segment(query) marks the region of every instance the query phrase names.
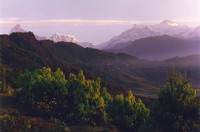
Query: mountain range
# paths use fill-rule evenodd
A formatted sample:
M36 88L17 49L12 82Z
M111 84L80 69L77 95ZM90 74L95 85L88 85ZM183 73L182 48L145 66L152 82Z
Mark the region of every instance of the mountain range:
M70 42L75 43L83 47L93 47L95 46L91 43L87 42L79 42L79 41L76 37L72 35L66 34L54 33L56 34L54 34L48 39L45 37L41 37L37 35L35 35L36 39L39 40L51 40L55 42L55 43L60 42ZM20 26L22 25L18 24L16 25L11 29L10 34L12 33L19 32L23 32L21 33L25 32L29 32L25 30Z
M191 28L187 26L178 25L178 24L172 21L168 20L165 20L160 23L155 25L135 25L130 29L124 32L119 35L114 37L108 41L104 43L97 46L97 48L102 49L105 51L113 52L118 53L125 53L131 55L136 56L143 59L154 60L164 60L173 57L180 56L185 56L195 54L199 54L200 52L200 26L193 28Z
M106 49L105 51L115 52L116 53L120 53L118 52L124 53L144 59L153 60L163 60L174 57L179 56L185 56L195 54L199 54L200 52L200 40L195 40L197 39L192 40L188 39L188 40L178 38L166 35L162 35L164 36L153 36L136 40L132 42L130 42L130 44L125 47L119 48L118 46L118 49Z
M160 23L155 25L138 25L134 24L132 28L126 31L117 36L115 36L108 41L97 46L97 48L102 49L116 49L120 48L125 47L134 41L140 39L153 36L160 36L167 35L178 38L185 39L200 40L200 26L193 28L187 27L189 26L180 25L170 20L165 20Z
M163 20L161 23L153 25L140 25L134 24L132 28L123 32L119 35L112 38L110 40L98 45L94 45L88 42L80 42L74 35L56 33L48 39L57 42L70 42L75 43L83 47L87 47L99 49L106 51L118 53L125 53L131 55L136 56L143 59L158 60L162 60L177 56L185 56L193 54L197 54L200 53L200 26L192 28L184 25L180 25L170 20ZM26 32L19 24L11 29L11 33L14 32ZM36 35L35 36L37 40L47 40L47 38Z
M26 69L31 71L36 68L40 68L46 66L51 67L53 70L59 67L67 74L71 72L77 73L79 69L83 69L88 79L94 79L99 76L102 80L102 85L108 88L109 91L113 93L120 91L131 89L135 94L139 94L149 96L155 96L160 88L163 87L166 78L169 74L172 68L172 67L177 68L181 67L185 70L182 72L186 72L190 75L188 80L192 83L192 87L196 89L198 93L200 82L200 73L199 69L200 65L200 56L199 54L182 57L178 57L169 59L162 61L151 61L140 59L139 58L122 53L112 53L90 48L84 48L74 43L70 42L56 42L49 40L37 40L34 34L30 32L26 32L24 33L12 33L9 35L0 35L0 59L1 65L5 65L18 73L23 73Z

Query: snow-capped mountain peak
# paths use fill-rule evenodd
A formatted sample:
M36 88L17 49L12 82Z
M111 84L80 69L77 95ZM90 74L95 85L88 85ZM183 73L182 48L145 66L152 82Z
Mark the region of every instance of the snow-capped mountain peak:
M13 28L11 28L10 34L12 33L19 32L23 32L21 33L25 32L29 32L27 31L22 28L20 24L16 24ZM38 40L45 40L46 38L47 37L43 37L36 35L35 34L35 38Z
M178 26L178 24L170 20L164 19L166 20L164 20L158 25L169 26Z
M54 35L50 37L50 41L51 40L55 42L59 42L63 41L64 42L68 42L79 43L79 42L74 36L66 34L62 34L56 33Z
M23 30L20 24L15 25L12 29L11 28L10 34L14 32L28 32L26 31L24 29Z
M139 25L134 25L132 28L124 32L119 35L114 37L110 40L98 46L97 47L97 48L102 49L109 49L115 47L115 48L119 48L127 45L124 44L126 43L126 44L128 43L141 38L145 38L151 36L156 36L160 35L160 34L152 30L153 29L149 26Z
M54 35L50 37L50 41L51 40L55 42L70 42L75 43L83 47L93 47L95 46L91 43L85 42L81 42L77 39L76 38L76 37L72 35L66 34L55 33Z
M189 29L190 30L186 30L186 31L179 34L178 37L187 39L191 39L200 40L200 26L197 26L197 27Z
M175 22L165 19L167 20L163 20L161 23L154 25L140 25L134 24L133 27L128 30L125 31L119 35L112 38L108 41L96 46L96 48L103 49L115 49L127 46L128 45L135 40L152 36L157 36L168 35L174 37L182 38L187 39L200 39L200 27L192 28L189 27L184 25L179 25Z

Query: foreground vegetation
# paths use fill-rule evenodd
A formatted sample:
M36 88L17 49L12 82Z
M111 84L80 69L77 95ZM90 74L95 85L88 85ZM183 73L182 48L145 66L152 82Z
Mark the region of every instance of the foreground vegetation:
M126 94L112 95L106 91L108 90L100 85L100 77L95 80L86 80L82 70L76 75L71 72L67 80L64 73L59 68L54 72L49 68L45 67L41 69L37 69L33 72L26 72L20 75L17 80L18 86L21 88L15 89L11 89L5 82L1 81L1 91L4 92L6 91L10 94L14 94L20 103L25 107L31 108L33 115L42 117L46 119L50 119L54 121L48 131L69 131L67 125L76 125L107 126L115 125L119 129L125 131L182 131L199 130L199 99L196 95L196 91L191 88L189 83L183 75L174 72L169 78L165 88L161 89L159 93L159 97L149 110L140 99L136 99L132 92L128 91ZM29 120L23 120L20 115L15 112L8 114L1 114L0 118L1 130L8 131L8 125L10 130L33 131L42 131L38 127L33 125ZM12 124L17 124L14 122L22 122L15 125L9 125Z

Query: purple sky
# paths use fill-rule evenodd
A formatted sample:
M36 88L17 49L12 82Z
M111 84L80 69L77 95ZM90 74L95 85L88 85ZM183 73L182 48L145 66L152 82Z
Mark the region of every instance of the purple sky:
M83 41L91 42L97 44L101 43L108 40L113 36L119 34L126 29L131 28L134 23L141 24L154 24L159 22L165 19L169 19L174 21L179 24L184 25L195 26L200 25L200 0L0 0L0 33L9 33L10 29L16 24L21 24L25 30L30 30L39 35L49 37L56 32L60 33L64 33L74 35L78 40Z

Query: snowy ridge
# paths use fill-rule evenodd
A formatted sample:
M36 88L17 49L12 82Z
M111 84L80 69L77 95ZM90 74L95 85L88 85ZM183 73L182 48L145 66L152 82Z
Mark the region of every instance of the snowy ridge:
M72 35L64 34L56 33L50 37L49 40L51 40L57 43L58 42L70 42L75 43L83 47L93 47L95 46L91 43L87 42L79 42L77 38ZM20 26L22 25L18 24L16 25L11 29L10 34L16 32L29 32L25 30ZM35 34L35 38L38 40L47 40L47 38L45 37L43 37L36 35Z
M196 39L200 40L200 26L193 28L189 30L186 30L186 31L179 34L180 39L181 38L190 39Z
M75 43L83 47L94 47L92 43L86 42L81 42L77 39L76 38L76 37L72 35L64 34L55 33L54 35L50 37L50 41L51 40L55 42L70 42Z
M178 24L170 20L164 19L166 20L163 20L160 24L160 25L164 25L167 26L165 25L170 26L178 26Z
M50 41L51 40L55 42L63 42L61 41L65 42L68 42L79 43L79 42L74 36L66 34L62 34L56 33L54 35L50 37Z
M176 23L172 21L168 20L165 20L160 23L156 25L152 25L150 26L152 29L153 30L160 33L164 35L177 36L179 35L177 34L179 34L186 31L190 29L188 26L180 25L179 25Z
M117 49L128 46L132 41L139 39L153 36L157 36L168 35L174 37L185 39L200 39L200 26L195 28L189 28L188 26L180 25L170 20L165 20L160 23L155 25L138 25L134 24L132 28L124 32L119 35L112 38L108 41L96 46L96 48L101 49Z

